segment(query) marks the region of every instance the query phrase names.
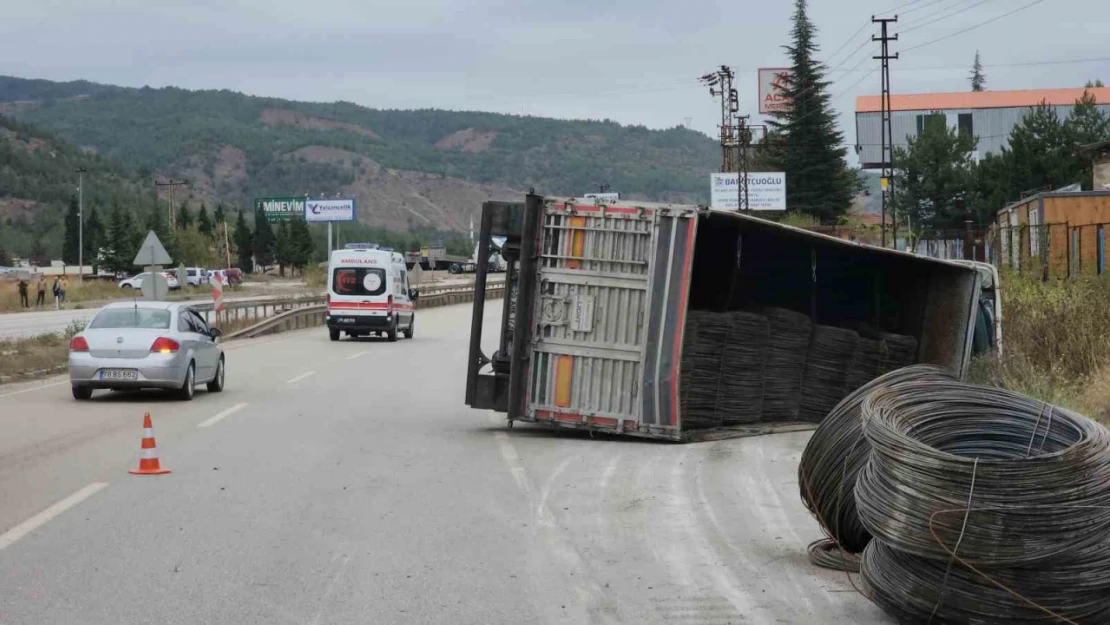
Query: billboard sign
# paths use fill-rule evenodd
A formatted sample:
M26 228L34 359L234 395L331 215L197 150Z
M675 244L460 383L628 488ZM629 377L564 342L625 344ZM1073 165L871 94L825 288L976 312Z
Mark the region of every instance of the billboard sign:
M334 198L332 199L309 199L304 202L304 218L306 222L313 223L355 221L355 200L351 198Z
M786 195L785 174L781 172L749 172L747 176L748 182L748 207L752 210L786 210ZM740 205L740 189L738 188L739 174L735 172L711 174L711 208L719 210L737 211Z
M256 210L260 208L264 211L267 220L272 222L279 221L287 221L294 217L298 217L303 218L305 213L305 197L271 197L269 198L256 198L254 202Z
M791 72L790 68L760 68L758 72L758 78L759 114L768 114L789 111L792 107L792 102L786 94L786 90L789 86Z
M610 203L620 201L620 193L608 192L605 193L588 193L583 195L583 199L590 199L602 203Z

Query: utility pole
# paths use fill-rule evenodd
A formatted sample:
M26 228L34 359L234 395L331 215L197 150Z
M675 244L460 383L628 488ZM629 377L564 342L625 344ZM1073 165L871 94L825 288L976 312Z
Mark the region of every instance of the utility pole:
M78 249L79 255L78 272L79 282L83 282L83 175L87 170L84 168L79 168L75 171L79 174L79 184L78 188L79 194L79 244Z
M176 215L175 190L177 186L184 186L188 183L184 181L176 181L172 180L164 182L155 181L156 188L161 187L169 187L169 208L168 213L169 229L171 232L175 231L176 225L175 219Z
M900 54L889 55L889 41L898 41L898 35L888 36L888 24L897 23L898 18L896 14L893 18L876 18L872 15L872 23L881 24L881 35L877 37L873 36L871 40L881 42L881 55L872 57L881 61L882 86L881 103L882 177L886 182L886 189L881 192L882 208L882 246L886 248L886 232L887 198L894 199L894 139L892 129L892 114L891 107L889 61L898 59ZM893 247L897 249L897 218L893 205L891 209L892 241Z
M735 153L739 145L739 140L736 135L737 123L733 120L739 110L738 95L737 90L733 88L733 80L736 74L730 67L723 65L716 71L699 77L699 81L708 87L712 96L720 98L721 111L720 136L720 143L722 150L721 173L737 171L737 159Z

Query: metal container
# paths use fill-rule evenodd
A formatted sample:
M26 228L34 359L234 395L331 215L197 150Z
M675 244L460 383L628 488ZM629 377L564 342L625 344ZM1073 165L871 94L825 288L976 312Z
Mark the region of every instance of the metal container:
M725 437L809 427L793 414L769 414L758 422L708 428L683 422L682 371L687 321L692 310L716 312L785 309L808 316L814 323L847 328L865 326L917 339L917 361L943 365L962 377L969 362L980 274L966 266L848 242L741 214L711 211L695 206L618 202L610 204L530 196L524 204L487 203L483 208L482 237L508 236L508 248L520 247L510 269L509 289L498 352L489 358L480 350L484 303L476 296L467 389L468 405L505 412L510 420L679 441ZM486 266L478 269L478 289L485 282Z

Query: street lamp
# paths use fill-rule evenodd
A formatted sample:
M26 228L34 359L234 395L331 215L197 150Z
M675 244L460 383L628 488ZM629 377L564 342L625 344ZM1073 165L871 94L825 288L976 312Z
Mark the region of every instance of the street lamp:
M83 175L87 170L84 168L79 168L75 170L79 175L79 239L79 244L78 249L79 255L78 272L79 281L83 283Z

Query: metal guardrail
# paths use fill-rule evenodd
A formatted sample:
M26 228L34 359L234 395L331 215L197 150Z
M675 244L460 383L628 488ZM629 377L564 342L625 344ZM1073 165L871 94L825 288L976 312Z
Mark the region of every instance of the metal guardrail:
M323 325L327 309L323 296L292 301L284 300L288 308L247 328L230 333L224 336L223 340L250 338L292 330ZM470 302L474 300L474 290L472 286L441 288L430 292L421 291L415 305L418 310ZM503 297L505 283L488 284L486 299ZM279 302L266 301L266 305L281 306ZM250 304L260 304L264 302L240 302L246 306ZM230 312L232 307L225 305L225 309ZM206 313L212 310L209 304Z

